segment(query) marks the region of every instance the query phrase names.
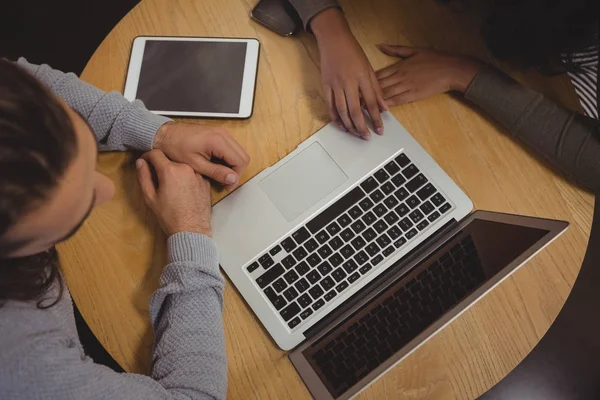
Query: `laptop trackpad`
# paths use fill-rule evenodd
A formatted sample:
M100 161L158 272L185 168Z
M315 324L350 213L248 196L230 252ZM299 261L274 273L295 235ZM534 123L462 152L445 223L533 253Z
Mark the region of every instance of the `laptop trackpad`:
M346 175L319 143L315 142L258 183L273 202L284 217L291 222L318 202L330 194L348 179Z

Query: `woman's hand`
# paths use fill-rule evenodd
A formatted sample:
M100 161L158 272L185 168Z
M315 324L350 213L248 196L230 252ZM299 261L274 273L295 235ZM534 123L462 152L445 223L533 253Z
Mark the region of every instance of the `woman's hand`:
M464 93L471 82L481 68L481 63L473 59L433 50L383 44L379 49L389 56L401 58L398 62L378 71L376 75L382 90L384 98L388 106L393 106L418 101L434 95L454 90Z
M171 160L189 165L198 173L224 185L229 189L236 187L239 183L241 175L249 163L250 158L240 145L231 137L225 129L217 127L170 122L164 125L158 131L154 141L153 148L161 151ZM213 162L217 159L224 163Z
M320 13L314 17L310 24L319 46L324 97L331 117L342 129L349 131L365 139L370 137L362 107L364 105L372 121L375 131L379 134L383 134L383 123L381 117L381 111L387 109L373 69L359 44L353 35L341 11L336 8L330 8Z

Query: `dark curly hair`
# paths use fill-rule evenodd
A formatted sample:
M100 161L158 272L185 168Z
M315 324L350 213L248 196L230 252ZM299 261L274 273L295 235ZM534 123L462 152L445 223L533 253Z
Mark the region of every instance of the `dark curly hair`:
M8 258L9 254L24 244L11 238L7 233L24 215L40 206L49 198L76 153L76 135L69 116L61 105L39 81L14 63L0 59L0 306L8 300L37 301L40 308L52 307L60 297L50 304L44 301L44 295L56 281L60 286L59 293L62 293L62 281L59 277L58 260L54 249L32 256L20 258Z
M597 51L599 46L600 4L599 0L487 0L485 20L482 35L491 53L499 59L515 63L523 67L531 67L546 71L564 72L577 70L579 66L574 59L575 54L589 50ZM442 4L464 2L464 0L437 0Z

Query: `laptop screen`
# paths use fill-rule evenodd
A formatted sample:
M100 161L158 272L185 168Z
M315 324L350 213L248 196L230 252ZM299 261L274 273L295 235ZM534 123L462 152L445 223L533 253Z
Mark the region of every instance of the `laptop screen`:
M427 328L451 311L462 301L543 238L549 231L535 228L479 219L474 219L410 272L399 279L336 327L301 352L304 357L333 398L337 398L384 363L391 358L398 359L395 355Z

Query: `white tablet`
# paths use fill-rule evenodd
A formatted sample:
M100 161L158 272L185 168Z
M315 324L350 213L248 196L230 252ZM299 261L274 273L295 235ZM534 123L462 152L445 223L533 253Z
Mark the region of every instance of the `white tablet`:
M131 101L135 99L142 100L148 109L157 114L169 116L230 118L249 118L252 113L259 53L259 42L255 39L180 37L149 37L138 37L134 40L132 50L124 93L125 98Z

